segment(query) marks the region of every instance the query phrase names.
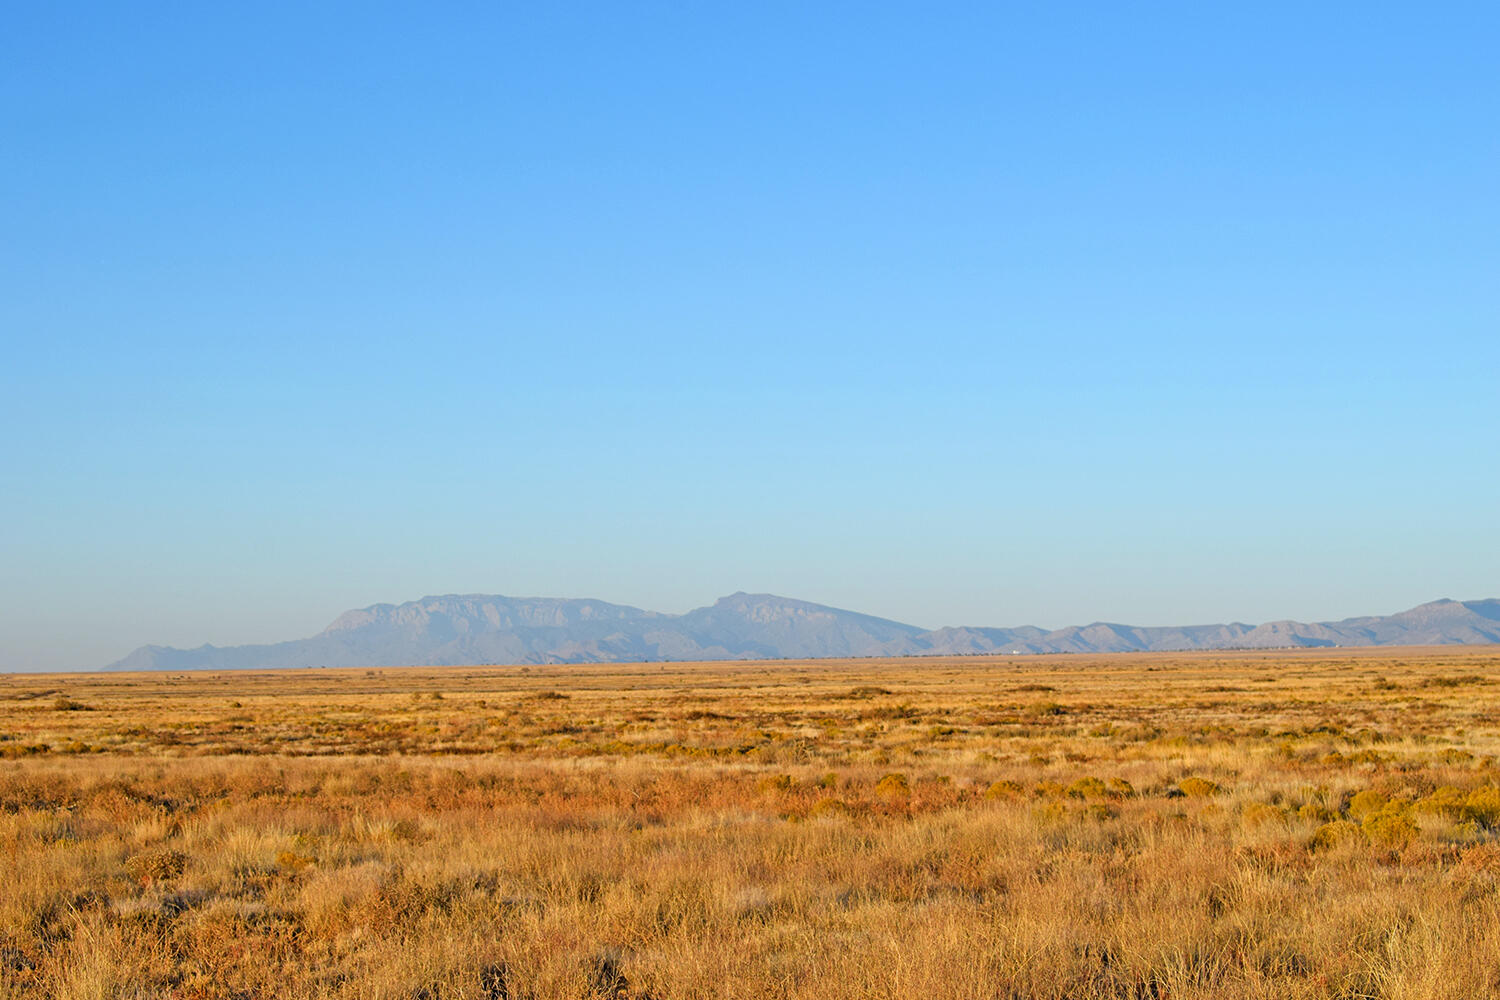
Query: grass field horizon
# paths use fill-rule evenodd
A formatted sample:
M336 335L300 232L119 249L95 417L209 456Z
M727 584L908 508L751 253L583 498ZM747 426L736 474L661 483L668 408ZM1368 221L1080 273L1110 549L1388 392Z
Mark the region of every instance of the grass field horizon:
M1038 656L257 671L0 675L0 844L14 873L0 885L0 997L656 998L939 996L1025 998L1459 998L1500 992L1500 646L1449 646Z

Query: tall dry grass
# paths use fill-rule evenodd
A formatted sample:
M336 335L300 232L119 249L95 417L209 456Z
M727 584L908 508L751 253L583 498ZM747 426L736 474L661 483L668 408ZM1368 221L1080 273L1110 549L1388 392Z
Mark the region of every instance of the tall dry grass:
M1462 998L1500 995L1500 750L1495 723L1500 653L1470 650L457 670L0 678L0 997L696 998L701 997L1273 998Z

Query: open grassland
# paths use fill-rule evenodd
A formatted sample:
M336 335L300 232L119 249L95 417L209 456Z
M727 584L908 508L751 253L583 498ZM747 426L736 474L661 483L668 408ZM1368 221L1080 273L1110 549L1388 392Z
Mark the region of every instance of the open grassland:
M0 998L657 998L1296 998L1466 998L1500 996L1500 649L1490 648L409 670L322 670L228 674L0 676Z

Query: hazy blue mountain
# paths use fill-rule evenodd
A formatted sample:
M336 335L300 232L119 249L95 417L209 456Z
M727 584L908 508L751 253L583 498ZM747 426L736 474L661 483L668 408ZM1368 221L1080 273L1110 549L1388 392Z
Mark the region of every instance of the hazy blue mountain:
M273 644L185 649L146 645L108 668L122 670L228 669L315 666L449 665L716 659L806 658L890 655L1154 651L1201 649L1500 643L1500 600L1436 601L1393 615L1317 623L1279 621L1254 626L1238 623L1178 627L1142 627L1102 622L1049 631L1029 626L1013 628L948 627L930 631L894 621L772 595L738 593L684 614L670 615L595 600L462 595L431 597L398 605L383 604L344 613L317 636Z
M671 617L602 601L450 594L396 605L382 604L343 613L318 636L274 644L225 647L204 646L188 651L148 645L112 665L110 669L222 669L301 666L444 665L491 663L581 662L653 658L640 636L653 622Z
M767 595L736 594L721 599L713 605L691 611L674 620L672 628L702 648L720 649L737 658L881 656L890 644L916 642L926 631L918 627L802 601Z
M1483 644L1500 642L1500 599L1463 602L1440 600L1389 616L1353 618L1335 622L1309 624L1285 621L1264 624L1247 633L1244 645L1251 646L1305 645L1310 646L1346 645L1393 645Z

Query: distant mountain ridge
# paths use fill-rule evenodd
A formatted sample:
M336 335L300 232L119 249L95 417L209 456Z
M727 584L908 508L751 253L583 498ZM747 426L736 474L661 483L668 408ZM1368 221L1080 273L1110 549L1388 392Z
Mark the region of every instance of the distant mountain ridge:
M678 616L590 599L518 598L490 595L438 595L398 605L380 604L344 613L317 636L273 644L187 649L145 645L105 669L115 670L237 669L316 666L419 666L1021 653L1161 651L1204 649L1500 643L1500 600L1436 601L1393 615L1314 623L1279 621L1255 626L1239 623L1178 627L1141 627L1099 622L1049 631L1031 626L1012 628L950 627L933 630L808 602L770 595L738 593Z

